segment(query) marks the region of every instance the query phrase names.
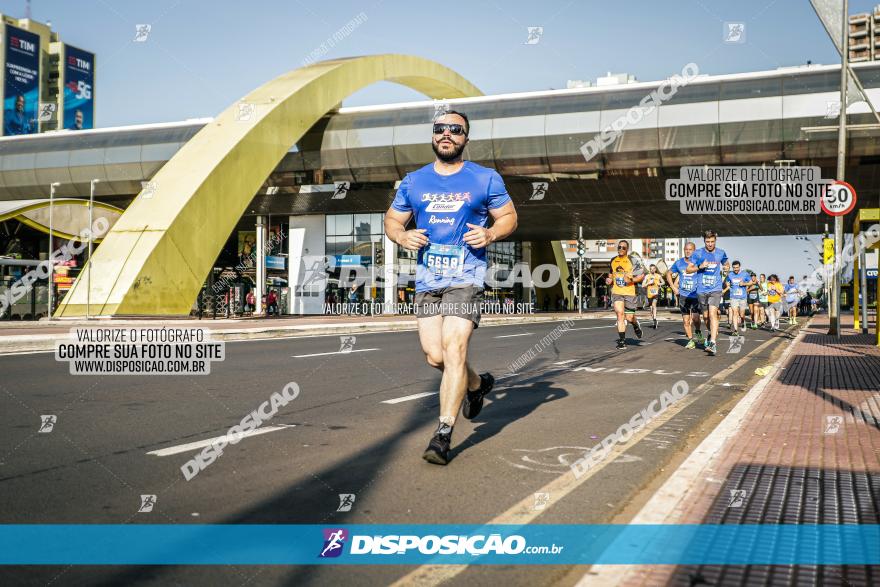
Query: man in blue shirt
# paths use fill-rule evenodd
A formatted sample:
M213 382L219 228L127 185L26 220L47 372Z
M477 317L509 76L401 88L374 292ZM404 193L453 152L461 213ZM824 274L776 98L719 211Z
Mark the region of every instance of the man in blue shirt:
M746 272L741 272L741 265L739 261L734 261L732 265L733 271L727 275L724 281L725 284L724 291L730 290L730 299L731 325L734 337L739 335L739 324L741 323L745 326L745 312L747 305L747 297L748 287L752 284L750 275Z
M25 109L25 99L23 95L17 95L15 102L15 106L14 110L7 110L4 114L4 135L8 136L28 134L35 132L34 127L34 121L28 118Z
M696 278L695 274L689 274L686 270L696 247L693 242L686 242L684 249L685 256L674 263L667 275L667 281L677 297L682 317L684 329L688 339L685 349L694 349L698 343L702 343L703 339L700 329L700 307L698 298Z
M716 247L717 234L711 230L705 230L704 235L704 247L695 251L690 260L686 272L690 274L696 274L698 298L700 306L703 310L708 310L709 336L704 349L711 355L717 354L717 339L719 323L719 308L721 304L723 283L721 271L729 271L729 262L726 252Z
M467 363L467 349L472 331L479 323L486 268L486 247L491 243L508 237L517 227L517 214L501 177L496 171L462 159L463 151L468 141L469 122L465 114L449 111L434 120L432 147L436 156L434 162L408 174L401 183L390 208L385 215L385 231L388 238L406 249L418 251L415 306L421 345L429 365L441 371L439 425L422 457L432 464L448 464L452 430L460 408L466 419L474 418L482 409L484 396L492 389L494 378L488 373L477 375ZM406 226L412 218L416 227L406 231ZM493 220L492 227L487 227L489 215Z

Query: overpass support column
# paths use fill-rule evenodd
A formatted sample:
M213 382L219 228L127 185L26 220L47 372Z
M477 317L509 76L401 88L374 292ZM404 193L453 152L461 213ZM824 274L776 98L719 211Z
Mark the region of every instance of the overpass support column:
M266 228L265 221L263 216L257 216L256 225L256 248L255 252L256 260L256 278L255 307L254 314L260 314L264 311L262 299L265 292L266 276L265 256L266 236Z
M384 304L384 314L397 314L396 305L398 301L397 292L397 244L387 237L387 235L383 235L383 274L384 284L383 288L384 292L383 300Z

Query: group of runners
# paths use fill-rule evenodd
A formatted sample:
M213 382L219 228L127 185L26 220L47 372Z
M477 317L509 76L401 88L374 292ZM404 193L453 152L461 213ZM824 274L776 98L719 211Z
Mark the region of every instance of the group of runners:
M664 277L678 299L687 341L684 348L693 349L700 345L710 354L716 354L721 311L725 294L729 293L728 324L734 337L749 329L764 327L774 332L779 329L782 315L787 314L789 324L796 324L797 307L805 293L792 275L783 284L776 274L766 275L743 270L741 262L736 259L731 263L726 252L716 246L717 234L710 229L703 234L704 246L698 250L693 242L686 243L683 257L675 262ZM651 265L647 273L638 255L629 254L629 244L626 240L618 242L618 255L611 260L611 271L605 282L612 287L611 299L617 317L618 349L625 348L626 323L631 324L637 337L642 338L643 332L636 316L636 287L640 283L646 288L653 328L657 327L656 308L662 279L655 264ZM708 329L705 337L701 331L702 324Z
M466 114L449 110L433 120L432 145L436 161L405 175L384 220L385 235L399 246L418 253L414 307L421 347L428 364L441 372L439 419L422 458L431 463L446 465L450 458L451 437L459 413L468 420L481 413L485 396L492 391L495 380L490 373L477 374L466 360L470 337L479 324L486 269L486 246L509 236L517 228L517 212L498 172L463 159L470 128ZM727 254L716 246L716 234L708 230L704 235L704 247L697 250L693 243L688 243L683 256L664 277L654 265L646 272L638 255L630 253L628 241L620 241L606 283L612 286L612 300L617 317L618 348L624 348L627 323L631 324L639 339L644 335L636 315L636 286L643 283L650 300L652 327L657 328L656 304L665 277L679 298L689 349L701 343L710 355L717 352L719 310L724 292L729 288L734 332L746 327L745 307L750 304L752 327L766 319L772 328L779 328L783 296L794 295L794 278L784 287L775 275L755 279L735 261L731 273ZM700 324L707 324L707 338L701 336ZM406 228L412 220L414 228Z

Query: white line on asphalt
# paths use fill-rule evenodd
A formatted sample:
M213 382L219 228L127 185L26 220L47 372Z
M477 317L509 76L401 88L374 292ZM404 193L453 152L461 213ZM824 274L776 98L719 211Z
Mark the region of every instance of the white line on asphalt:
M147 455L164 456L168 456L198 449L206 447L224 439L228 442L232 435L227 434L222 436L175 446L148 452ZM288 425L268 426L241 433L241 438L259 435L287 428L295 427L295 425Z
M391 404L395 404L413 400L438 394L440 392L424 392L422 393L414 394L397 398L382 401L381 403Z
M349 354L359 352L375 351L381 349L375 348L369 348L365 349L356 349L343 351L339 351L320 353L309 354L297 355L292 356L292 358L306 358L311 357L331 355L344 354Z
M600 326L588 327L582 327L566 329L569 331L580 330L587 330L603 328L609 328L617 326L615 325L617 324L613 324L609 325Z
M501 338L516 337L523 336L532 335L535 333L526 332L528 333L524 333L505 335L495 336L496 339Z

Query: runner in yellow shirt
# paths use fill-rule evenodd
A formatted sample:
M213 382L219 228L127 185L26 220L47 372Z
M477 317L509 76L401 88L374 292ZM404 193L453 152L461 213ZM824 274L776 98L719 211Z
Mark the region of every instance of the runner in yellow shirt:
M657 329L657 306L660 290L663 280L656 265L652 264L649 269L649 273L644 277L643 284L646 290L648 302L651 310L651 316L653 323L653 328Z
M611 293L611 299L617 318L617 326L618 336L617 349L624 349L626 345L625 341L626 323L630 321L638 338L642 338L643 332L635 315L636 309L636 284L641 283L645 277L644 268L639 259L629 255L629 242L621 239L618 243L618 255L610 261L611 271L606 280L607 285L613 285Z

